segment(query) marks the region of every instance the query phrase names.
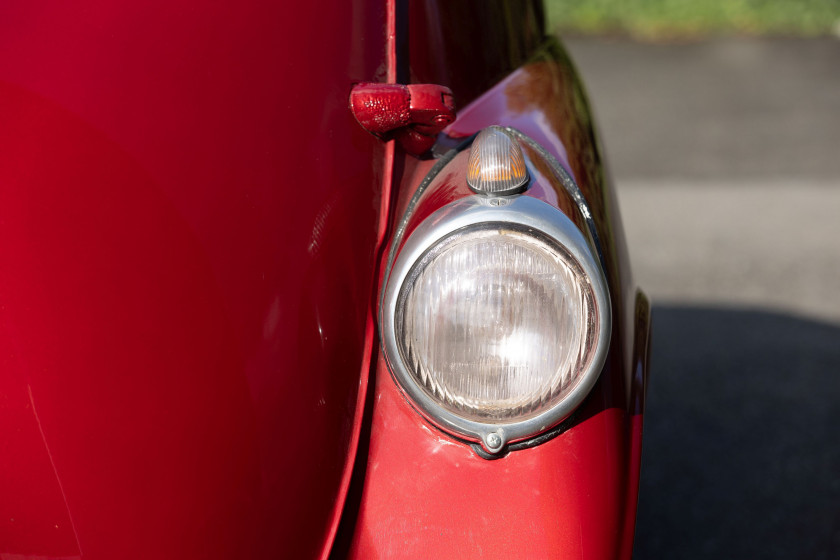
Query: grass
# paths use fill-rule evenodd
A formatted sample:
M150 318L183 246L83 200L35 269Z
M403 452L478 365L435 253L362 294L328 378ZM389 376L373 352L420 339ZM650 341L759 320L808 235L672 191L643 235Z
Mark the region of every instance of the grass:
M546 0L549 30L585 34L621 34L649 40L700 37L714 35L769 35L814 36L837 33L840 26L840 0Z

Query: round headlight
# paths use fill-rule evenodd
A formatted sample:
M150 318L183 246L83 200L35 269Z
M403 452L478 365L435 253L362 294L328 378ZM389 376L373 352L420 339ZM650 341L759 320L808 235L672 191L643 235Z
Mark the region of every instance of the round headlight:
M562 212L531 197L519 197L502 206L493 206L487 198L473 197L452 204L429 217L410 237L395 264L387 286L383 318L386 356L398 383L425 416L443 428L483 442L488 450L498 450L504 443L536 435L561 421L584 399L600 373L609 339L610 312L606 287L600 267L582 234Z
M555 404L577 383L594 350L588 327L597 317L591 284L580 266L564 248L538 232L512 224L491 223L453 233L436 244L420 262L416 263L402 287L397 309L396 332L401 358L418 385L447 409L466 418L493 423L531 417Z

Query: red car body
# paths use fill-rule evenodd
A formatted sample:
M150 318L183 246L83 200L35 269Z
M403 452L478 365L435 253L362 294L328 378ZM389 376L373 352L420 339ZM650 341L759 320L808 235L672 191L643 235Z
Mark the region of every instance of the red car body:
M583 90L561 46L544 36L541 6L536 2L355 1L351 2L58 2L5 2L0 9L0 559L41 559L401 557L418 558L630 558L635 520L649 326L649 304L632 283L614 194L606 177ZM462 138L494 123L518 128L538 141L573 175L592 208L603 248L613 306L612 346L598 384L570 422L551 440L490 462L463 443L429 427L401 396L381 357L374 321L385 249L409 197L435 161L365 132L347 105L350 91L359 82L438 84L452 89L460 111L440 140ZM421 212L427 213L466 192L445 180ZM559 204L548 177L539 197Z

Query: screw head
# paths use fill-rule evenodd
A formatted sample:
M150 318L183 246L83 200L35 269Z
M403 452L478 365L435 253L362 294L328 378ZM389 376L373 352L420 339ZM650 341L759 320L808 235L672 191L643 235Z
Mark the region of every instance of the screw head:
M501 446L502 441L499 435L495 433L492 433L487 436L486 441L488 446L492 448L497 448Z

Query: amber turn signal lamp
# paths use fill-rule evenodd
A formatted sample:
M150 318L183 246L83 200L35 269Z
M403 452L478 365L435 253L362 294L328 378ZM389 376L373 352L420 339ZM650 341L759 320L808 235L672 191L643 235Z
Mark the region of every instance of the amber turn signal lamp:
M528 175L522 151L518 143L503 127L491 126L481 131L476 138L472 146L468 163L467 182L470 188L478 194L498 196L514 194L525 189L528 181Z

